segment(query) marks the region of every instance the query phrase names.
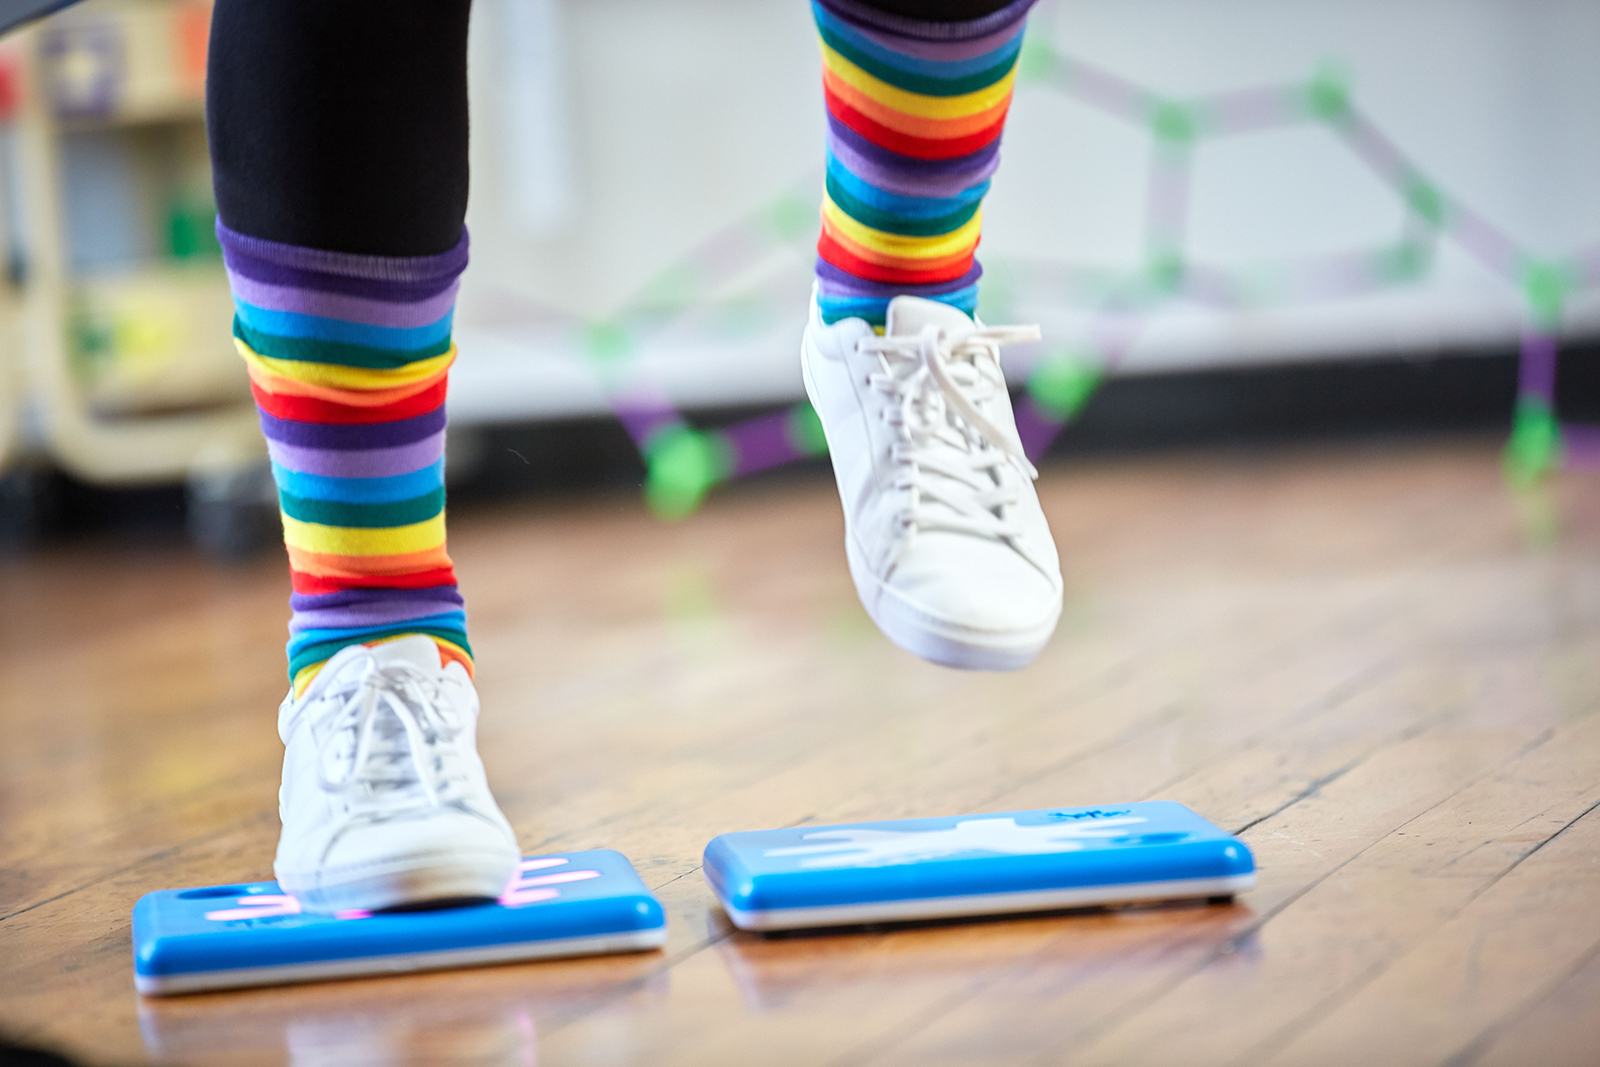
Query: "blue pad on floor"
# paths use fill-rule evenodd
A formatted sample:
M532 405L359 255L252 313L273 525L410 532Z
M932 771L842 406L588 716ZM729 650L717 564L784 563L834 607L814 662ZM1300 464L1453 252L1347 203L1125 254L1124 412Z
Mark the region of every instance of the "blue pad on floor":
M141 993L160 994L444 968L501 962L641 950L661 946L667 933L664 911L624 856L608 849L529 857L499 901L433 910L388 913L344 912L332 917L300 913L298 902L272 882L153 892L140 899L132 912L135 985Z
M1255 885L1254 861L1248 846L1179 803L1158 800L1097 808L1052 809L723 834L707 845L703 864L708 881L734 923L742 929L772 930L999 914L1128 902L1232 895Z

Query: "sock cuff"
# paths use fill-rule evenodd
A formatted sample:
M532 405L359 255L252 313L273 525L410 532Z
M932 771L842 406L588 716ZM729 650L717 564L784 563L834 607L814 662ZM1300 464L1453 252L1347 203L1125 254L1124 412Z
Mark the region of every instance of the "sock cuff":
M236 260L252 261L256 264L372 282L425 283L451 281L464 270L468 261L469 237L465 227L457 244L446 252L428 256L396 257L338 252L287 244L238 233L227 227L219 217L216 222L216 234L230 270L236 269Z
M939 42L962 42L991 35L1009 28L1024 19L1037 0L1013 0L998 10L976 19L953 22L928 21L884 12L857 0L813 0L820 6L838 16L875 29L922 41Z

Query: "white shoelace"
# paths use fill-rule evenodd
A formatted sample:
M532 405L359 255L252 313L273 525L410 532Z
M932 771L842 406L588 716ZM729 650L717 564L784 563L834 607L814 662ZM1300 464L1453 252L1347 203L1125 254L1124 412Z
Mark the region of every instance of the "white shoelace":
M1039 340L1038 326L977 326L961 332L929 324L916 336L882 336L863 339L861 349L879 357L879 370L868 379L872 387L889 395L895 401L882 415L901 435L892 457L900 469L893 487L907 492L907 504L897 516L905 536L894 559L901 557L919 531L944 530L1007 541L1022 532L1009 518L1008 509L1019 501L1020 484L1005 474L1008 469L1031 480L1039 475L1014 432L987 416L983 407L1007 390L997 351L1002 344Z
M463 728L434 676L412 664L400 662L381 663L369 653L361 674L350 673L322 694L321 700L340 702L317 749L319 786L328 792L340 795L354 811L380 817L418 808L440 806L467 774L452 744Z

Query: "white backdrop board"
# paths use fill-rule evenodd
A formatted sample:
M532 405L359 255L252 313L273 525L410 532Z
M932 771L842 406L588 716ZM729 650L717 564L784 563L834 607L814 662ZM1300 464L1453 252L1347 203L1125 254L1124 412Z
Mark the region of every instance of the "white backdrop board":
M1573 257L1600 241L1600 63L1600 5L1581 0L1046 0L1036 10L999 178L986 204L984 317L1043 322L1051 345L1132 373L1254 362L1505 347L1555 291L1567 331L1591 331L1600 320L1600 302L1578 291L1600 261ZM486 0L476 7L472 54L474 117L473 265L463 286L453 416L459 423L604 412L608 389L656 388L681 406L792 400L800 395L795 353L805 310L824 128L815 39L803 0Z

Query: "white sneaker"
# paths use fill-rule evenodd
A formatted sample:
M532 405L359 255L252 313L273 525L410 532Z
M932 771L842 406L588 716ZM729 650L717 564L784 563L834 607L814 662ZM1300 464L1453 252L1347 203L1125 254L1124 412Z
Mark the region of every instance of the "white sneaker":
M859 318L823 325L815 301L801 354L806 389L825 431L845 513L847 557L854 582L869 616L892 641L923 658L952 667L997 670L1021 668L1033 660L1053 633L1062 608L1062 587L1057 552L1031 481L1038 475L1022 450L997 354L1002 343L1038 339L1038 327L983 327L949 305L903 295L890 302L884 337Z
M346 646L324 666L298 701L286 698L280 710L278 730L286 746L280 806L283 827L274 868L279 885L308 911L326 914L463 898L498 898L513 877L520 858L515 835L490 793L474 739L479 701L466 670L456 661L442 667L436 643L423 635L372 646Z

